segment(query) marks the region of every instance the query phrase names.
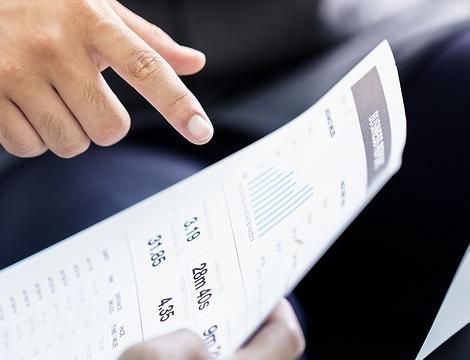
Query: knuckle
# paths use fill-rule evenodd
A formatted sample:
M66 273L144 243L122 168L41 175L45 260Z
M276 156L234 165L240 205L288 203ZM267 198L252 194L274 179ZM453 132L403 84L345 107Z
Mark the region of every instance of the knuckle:
M88 139L80 135L75 136L71 134L63 120L63 119L52 112L46 111L40 116L39 132L44 135L44 137L54 153L60 157L65 158L70 158L78 155L87 150L90 144Z
M88 16L90 22L89 29L90 33L89 34L90 37L94 37L98 35L103 38L113 39L117 36L121 35L121 31L118 27L115 22L111 20L107 17L101 17L100 15L93 13Z
M171 112L175 112L179 110L185 103L189 102L190 96L191 95L187 92L176 92L173 94L169 95L169 109Z
M91 3L90 0L67 0L68 4L69 7L73 9L73 11L84 11L88 12L89 11L93 11L92 1Z
M37 138L30 136L15 136L15 135L10 126L6 123L0 123L0 131L3 139L2 144L6 151L13 155L18 157L25 158L33 157L41 155L46 149L43 143Z
M107 109L107 101L106 96L102 90L92 82L86 79L81 79L81 88L83 93L83 97L87 104L94 106L98 110L103 111Z
M72 140L68 142L61 145L60 148L54 151L59 157L65 158L67 159L72 158L79 155L83 153L88 149L90 145L90 141L85 139L83 140Z
M109 146L114 144L121 140L126 136L130 129L130 119L127 117L119 117L111 121L106 123L102 125L97 128L96 134L93 139L96 144L100 146Z
M133 50L126 56L127 72L135 79L140 82L146 82L150 79L157 77L164 71L164 67L162 61L160 57L156 52L149 50Z
M87 30L89 30L93 28L92 24L100 24L102 17L100 11L97 11L97 7L89 0L68 0L67 8L69 9L70 18L74 19L79 22L80 25Z
M149 22L147 22L147 24L149 28L150 35L157 37L155 38L167 37L167 36L166 32L156 25Z
M38 156L45 152L46 148L44 145L38 144L34 144L27 141L16 141L13 143L7 143L3 144L6 151L15 156L22 158L29 158Z
M149 22L147 22L147 28L146 26L147 31L152 38L162 43L162 44L167 43L165 44L173 46L179 44L168 34L161 28L154 24Z
M64 35L61 29L56 29L52 28L41 28L34 31L34 35L29 38L29 44L30 48L33 52L42 56L52 57L56 57L60 55L62 51L64 40Z
M23 79L27 76L25 76L26 70L21 64L12 62L3 62L0 66L0 78L10 80L10 82L13 82L13 80L15 84L17 80Z
M40 133L47 134L47 138L56 143L61 143L65 141L67 137L67 132L64 124L61 118L50 111L46 111L41 114L39 122L39 127Z

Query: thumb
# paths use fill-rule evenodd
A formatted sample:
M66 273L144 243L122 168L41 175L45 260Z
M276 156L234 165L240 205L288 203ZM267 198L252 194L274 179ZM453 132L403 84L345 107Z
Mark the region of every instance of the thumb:
M197 335L186 330L181 330L171 334L165 335L132 347L125 352L120 358L119 360L178 360L182 359L193 360L205 360L210 358L204 343L202 339Z
M305 340L293 308L288 301L284 299L277 306L261 329L250 341L247 345L242 348L228 360L242 360L246 359L269 360L293 360L298 358L303 352L305 348Z

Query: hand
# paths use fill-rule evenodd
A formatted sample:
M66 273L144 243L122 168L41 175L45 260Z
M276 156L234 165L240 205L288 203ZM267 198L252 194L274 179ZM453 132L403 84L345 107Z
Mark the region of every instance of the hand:
M198 51L178 45L163 31L133 13L115 0L0 0L0 142L10 153L22 157L38 156L48 149L62 157L72 157L86 150L91 141L102 146L109 146L122 139L129 131L130 121L128 113L102 77L101 73L106 67L111 67L143 96L185 137L193 143L200 144L210 141L213 131L211 123L195 96L187 89L177 75L188 75L200 71L205 63L205 56Z
M299 324L291 305L284 299L275 309L258 333L254 336L248 344L242 348L235 354L226 360L247 360L251 359L260 360L292 360L296 359L303 353L305 346L305 341ZM119 360L150 360L173 359L206 360L211 358L201 338L195 334L187 331L179 331L172 334L160 337L154 340L135 346L127 351Z
M228 360L246 360L250 359L263 360L294 360L301 356L305 349L305 341L302 330L292 307L288 301L284 299L277 306L273 311L260 330L250 341L247 345L243 347L234 355Z

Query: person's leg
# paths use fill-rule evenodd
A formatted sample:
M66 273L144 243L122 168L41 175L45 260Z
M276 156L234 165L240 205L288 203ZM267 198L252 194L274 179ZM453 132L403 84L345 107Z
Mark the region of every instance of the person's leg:
M466 142L469 132L466 87L470 80L470 47L468 34L450 41L421 68L414 79L404 84L409 126L409 133L403 168L317 266L303 285L300 298L313 325L313 351L317 359L372 358L411 358L417 350L468 241L461 236L468 211L468 192L464 181L469 171L466 161ZM0 261L4 265L65 237L157 191L198 168L199 164L187 164L185 157L161 162L151 154L142 163L140 154L116 155L121 150L115 147L68 161L61 161L47 156L30 162L0 182L0 238L10 251L2 251ZM284 85L264 91L246 108L259 117L269 118L270 103L285 104L286 112L277 116L286 116L291 105L290 100L301 87L292 85L302 83L305 91L316 84L305 81L306 77L301 72L288 79ZM386 229L384 238L378 241L372 236L379 229ZM236 112L227 114L236 122ZM296 110L300 107L292 100L292 108ZM177 165L182 161L184 171Z
M62 160L49 154L37 159L25 161L20 165L10 171L6 177L0 179L0 235L2 250L0 254L0 269L39 251L104 219L192 174L204 166L202 162L160 147L139 146L133 143L106 149L92 148L88 153L71 160ZM290 295L289 299L305 332L306 327L304 315L295 297Z
M90 226L194 173L203 166L201 162L169 151L162 148L122 144L107 149L95 147L80 157L69 160L63 160L48 154L33 160L23 161L0 179L0 240L2 248L0 255L0 269Z

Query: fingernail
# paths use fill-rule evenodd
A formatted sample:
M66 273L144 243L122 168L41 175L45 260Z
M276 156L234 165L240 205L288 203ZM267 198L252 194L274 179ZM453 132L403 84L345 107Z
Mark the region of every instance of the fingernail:
M193 115L188 123L188 130L193 138L195 142L202 144L207 142L213 135L214 131L211 123L207 120L198 115Z

